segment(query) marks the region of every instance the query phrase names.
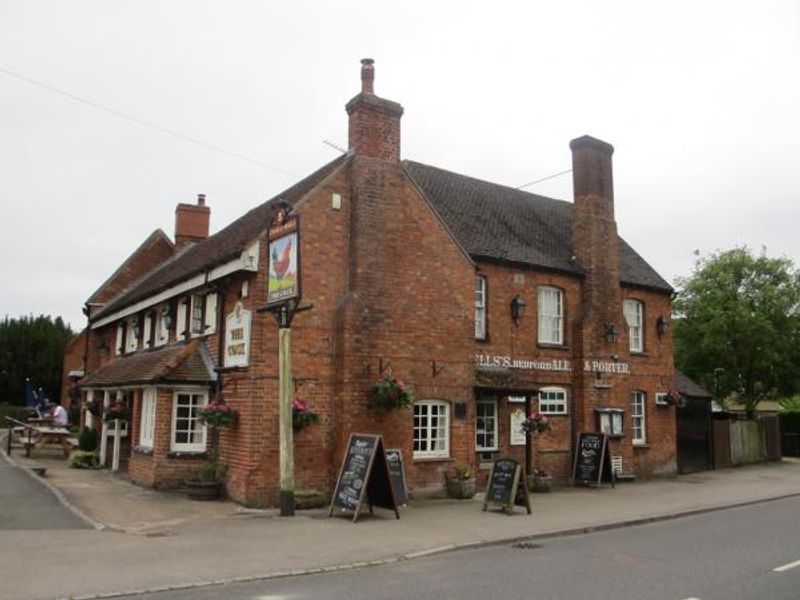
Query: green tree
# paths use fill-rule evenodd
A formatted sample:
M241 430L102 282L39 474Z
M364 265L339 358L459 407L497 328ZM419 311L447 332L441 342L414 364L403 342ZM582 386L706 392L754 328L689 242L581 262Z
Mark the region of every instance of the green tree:
M60 399L60 394L63 358L65 347L73 337L73 333L60 317L52 318L44 315L36 317L30 316L17 319L6 316L0 323L0 401L18 405L25 404L25 379L30 378L31 383L35 388L42 387L50 399Z
M736 392L751 417L760 401L769 397L790 396L800 389L800 275L791 260L784 258L768 258L764 251L758 256L744 246L699 259L691 276L677 280L678 293L673 305L676 317L674 325L676 365L722 398Z

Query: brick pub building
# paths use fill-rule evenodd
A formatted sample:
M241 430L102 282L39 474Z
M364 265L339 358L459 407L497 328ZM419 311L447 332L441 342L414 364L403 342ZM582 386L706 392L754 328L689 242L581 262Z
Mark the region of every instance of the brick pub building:
M387 446L403 450L411 494L443 489L444 474L455 460L473 464L484 479L491 459L509 455L523 461L525 448L517 427L528 395L534 408L551 415L553 431L535 440L535 465L562 480L569 478L577 433L602 429L611 433L610 449L618 469L641 477L676 472L675 408L658 402L672 386L674 371L669 323L671 287L617 234L612 183L612 146L587 136L572 141L574 202L554 200L399 158L402 106L373 94L373 61L364 60L361 72L362 91L347 104L350 151L209 237L210 209L201 195L196 204L178 204L173 254L110 298L90 307L85 379L81 383L85 401L108 402L121 397L133 411L122 450L122 463L136 483L159 487L175 486L206 456L206 430L196 417L200 406L220 394L239 414L235 425L221 434L221 460L228 465L227 492L236 501L256 505L275 504L278 493L278 331L274 316L264 312L268 261L266 231L280 200L290 204L301 220L303 302L314 307L294 317L292 362L295 391L321 419L295 435L295 477L298 486L330 492L350 433L382 433ZM406 382L417 399L412 407L382 413L367 407L370 388L387 372Z

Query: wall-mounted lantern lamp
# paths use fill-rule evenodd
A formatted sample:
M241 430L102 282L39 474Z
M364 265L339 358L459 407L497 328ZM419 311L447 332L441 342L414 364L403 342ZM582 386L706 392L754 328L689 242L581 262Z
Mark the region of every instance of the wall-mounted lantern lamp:
M605 329L604 335L607 342L612 343L616 342L619 336L619 332L617 326L613 323L606 323L604 327Z
M512 320L513 320L516 326L518 326L519 322L523 315L525 310L526 304L520 295L516 295L512 300L510 304Z
M669 321L661 314L656 321L656 330L659 337L665 335L669 328Z

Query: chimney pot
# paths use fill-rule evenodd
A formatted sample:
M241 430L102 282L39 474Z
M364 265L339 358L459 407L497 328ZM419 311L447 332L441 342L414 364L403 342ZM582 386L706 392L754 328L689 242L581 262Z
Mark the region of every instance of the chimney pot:
M205 206L206 196L204 193L200 193L197 197L197 202L198 206Z
M362 65L361 69L362 93L374 93L374 60L370 58L365 58L360 61Z

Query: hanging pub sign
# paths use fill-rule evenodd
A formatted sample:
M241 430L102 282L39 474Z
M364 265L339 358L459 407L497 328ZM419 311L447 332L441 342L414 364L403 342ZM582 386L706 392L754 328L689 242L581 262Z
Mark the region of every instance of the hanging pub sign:
M279 208L273 220L268 229L268 261L267 308L291 302L299 303L301 295L300 264L299 216L292 212L290 204L283 203Z
M251 324L251 312L243 308L242 302L237 302L233 312L226 317L225 340L224 363L224 367L246 367L249 363Z

